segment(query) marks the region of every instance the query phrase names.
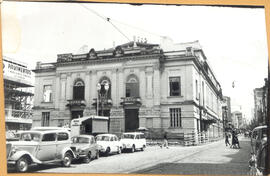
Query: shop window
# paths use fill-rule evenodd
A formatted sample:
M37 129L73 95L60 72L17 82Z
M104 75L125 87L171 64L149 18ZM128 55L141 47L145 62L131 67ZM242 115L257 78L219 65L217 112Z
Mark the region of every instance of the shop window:
M79 81L76 81L73 87L73 99L76 100L84 100L85 94L85 89L84 82L81 80L77 80Z
M170 92L170 96L180 96L181 94L180 79L180 77L170 77L169 80Z
M42 112L42 117L41 126L49 126L50 122L49 124L50 120L50 112Z
M43 90L43 101L46 102L52 102L52 85L44 85Z
M130 75L127 80L126 85L126 97L139 97L139 82L136 76L134 75Z
M170 127L176 128L177 127L182 127L182 123L181 112L181 108L170 108Z

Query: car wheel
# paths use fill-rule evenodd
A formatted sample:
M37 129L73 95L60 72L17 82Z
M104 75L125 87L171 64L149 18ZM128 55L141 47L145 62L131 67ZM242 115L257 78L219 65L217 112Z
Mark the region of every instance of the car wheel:
M96 159L99 159L99 156L100 154L98 150L96 153Z
M72 157L70 153L66 152L64 156L62 161L62 165L65 167L70 167L72 161Z
M106 151L106 155L109 155L110 151L110 147L107 147Z
M120 154L122 153L122 148L120 147L118 147L118 149L117 153Z
M83 161L85 162L83 163L89 163L91 160L91 153L90 151L86 157L85 157Z
M143 145L143 148L142 146L141 151L144 151L145 147L145 145Z
M131 149L131 153L134 153L135 151L135 145L133 145Z
M15 166L17 171L20 172L26 172L27 171L29 166L29 162L27 158L28 157L22 157L16 162L16 166Z

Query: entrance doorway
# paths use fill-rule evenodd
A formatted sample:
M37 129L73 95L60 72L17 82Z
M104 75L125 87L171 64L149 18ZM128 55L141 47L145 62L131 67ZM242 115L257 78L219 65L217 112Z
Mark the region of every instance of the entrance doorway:
M139 109L125 109L125 131L127 132L134 131L139 128L139 116L138 118L139 113Z
M71 118L73 119L81 117L83 117L83 111L72 111L72 117Z

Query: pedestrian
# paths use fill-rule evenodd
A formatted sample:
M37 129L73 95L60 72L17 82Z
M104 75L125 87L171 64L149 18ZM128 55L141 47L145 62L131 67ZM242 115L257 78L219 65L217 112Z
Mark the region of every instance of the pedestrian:
M225 132L225 133L225 142L226 146L229 145L230 147L229 136L227 132Z
M164 141L162 145L160 146L162 149L163 146L167 148L168 149L169 148L168 145L167 132L165 132L164 135Z

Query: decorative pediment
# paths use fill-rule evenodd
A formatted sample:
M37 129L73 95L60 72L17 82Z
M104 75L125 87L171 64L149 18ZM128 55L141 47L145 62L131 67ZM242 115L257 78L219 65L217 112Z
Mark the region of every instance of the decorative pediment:
M88 55L89 57L89 59L93 59L97 58L97 54L93 48L89 51Z

